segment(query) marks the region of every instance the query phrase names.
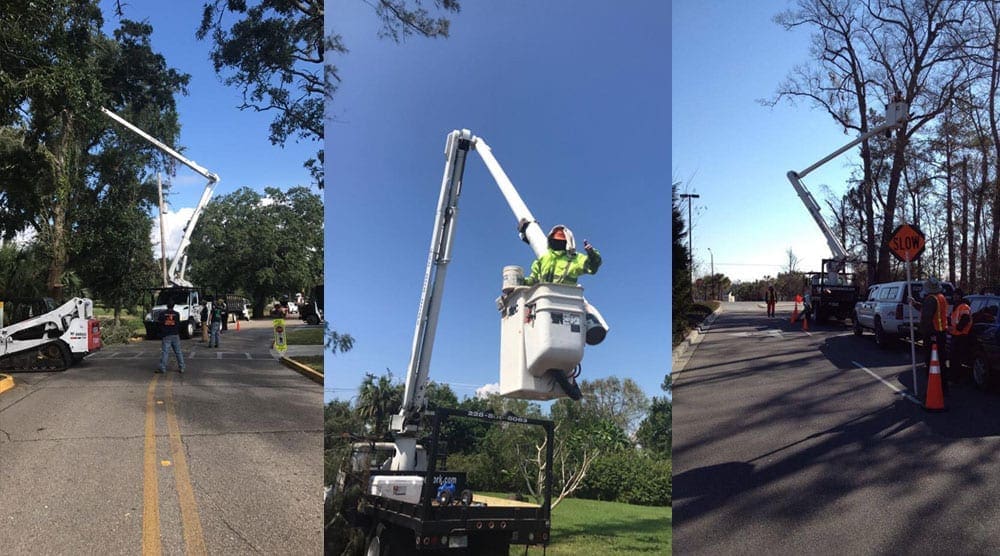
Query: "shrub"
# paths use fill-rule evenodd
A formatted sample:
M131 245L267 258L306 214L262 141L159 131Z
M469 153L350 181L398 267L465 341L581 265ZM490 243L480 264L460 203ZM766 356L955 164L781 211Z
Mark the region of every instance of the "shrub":
M672 504L672 485L671 464L669 460L655 459L633 450L626 450L599 456L594 460L579 490L575 493L577 497L607 501L613 501L639 505L668 506Z

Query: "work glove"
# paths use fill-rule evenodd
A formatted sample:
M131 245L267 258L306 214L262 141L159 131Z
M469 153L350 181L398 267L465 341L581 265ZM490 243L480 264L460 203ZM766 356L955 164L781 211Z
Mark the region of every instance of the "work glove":
M585 250L588 252L592 251L594 248L585 238L583 243Z

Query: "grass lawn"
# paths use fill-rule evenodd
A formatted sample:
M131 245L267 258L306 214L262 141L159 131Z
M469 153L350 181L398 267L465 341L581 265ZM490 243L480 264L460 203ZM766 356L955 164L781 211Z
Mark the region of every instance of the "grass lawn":
M547 554L557 555L623 555L644 553L651 554L670 554L672 550L672 508L631 505L620 503L578 499L564 499L552 512L552 543L548 546Z
M320 373L324 373L323 356L298 356L293 358L294 360L307 366Z
M324 331L320 328L309 328L305 329L288 330L286 334L286 343L289 345L323 345L324 341Z
M552 512L551 542L545 554L560 556L583 555L596 555L603 556L639 554L672 554L672 508L631 505L620 503L568 498L563 500ZM524 555L524 545L513 545L510 551L511 555ZM529 549L528 554L542 554L541 546ZM506 498L504 493L482 493L497 497Z

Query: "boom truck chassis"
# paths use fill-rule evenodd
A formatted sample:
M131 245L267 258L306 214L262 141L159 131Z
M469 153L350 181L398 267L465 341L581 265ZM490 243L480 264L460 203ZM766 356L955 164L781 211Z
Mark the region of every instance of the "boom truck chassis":
M833 258L823 259L821 271L808 273L806 277L814 319L821 322L832 316L840 321L850 317L854 320L854 307L860 295L860 287L855 281L854 273L848 271L848 265L852 262L846 249L821 215L819 205L801 180L810 173L870 137L891 130L904 124L907 118L908 106L898 93L886 107L884 123L869 131L800 172L788 171L786 176L823 234L833 254Z
M547 253L547 238L485 142L465 129L449 133L445 148L446 161L400 413L390 418L391 442L360 442L353 445L350 469L342 469L335 490L345 502L340 511L352 526L365 530L368 555L405 554L421 551L506 555L511 544L547 546L549 540L554 426L549 420L440 408L432 412L426 411L425 389L429 381L430 360L448 265L452 257L452 244L466 159L472 149L479 153L515 217L521 239L530 245L536 257ZM575 381L585 345L601 343L609 327L599 312L583 298L582 287L556 284L539 284L529 287L508 281L508 267L504 269L504 294L496 301L501 319L500 394L509 397L544 400L560 397L581 398ZM448 468L446 444L440 437L442 422L454 418L476 419L506 426L542 426L547 437L544 497L541 505L479 496L465 482L464 474ZM392 457L380 462L371 455L379 449L392 451ZM428 424L431 429L429 437L422 436Z
M202 302L199 291L185 276L188 261L187 252L195 225L211 198L215 188L220 180L219 176L194 162L152 136L117 114L101 106L101 111L108 117L135 133L161 151L204 177L208 180L199 202L185 226L181 242L178 246L167 272L167 283L161 288L152 288L151 310L144 316L144 325L147 339L155 339L159 337L157 321L159 314L166 309L168 301L173 301L181 320L180 337L184 339L193 337L196 329L202 327L201 316Z

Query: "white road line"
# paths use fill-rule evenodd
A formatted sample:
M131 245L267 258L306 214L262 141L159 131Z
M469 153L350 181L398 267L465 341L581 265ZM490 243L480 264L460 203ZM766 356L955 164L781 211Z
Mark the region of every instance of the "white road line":
M218 352L216 353L217 359L221 360L222 358L222 352Z
M904 397L910 401L918 405L922 405L921 402L906 391L902 390L895 385L885 380L866 367L857 362L853 361L852 362L855 366L863 370L893 390L898 394Z
M140 351L131 357L134 359L137 359L143 356L144 355L144 351Z
M246 359L251 360L252 358L250 353L248 352L244 352L244 354L246 357Z

